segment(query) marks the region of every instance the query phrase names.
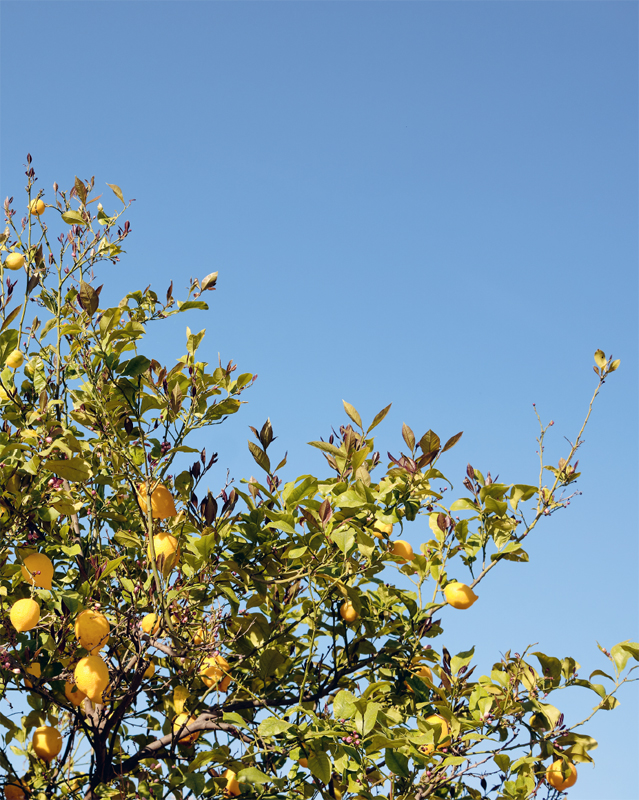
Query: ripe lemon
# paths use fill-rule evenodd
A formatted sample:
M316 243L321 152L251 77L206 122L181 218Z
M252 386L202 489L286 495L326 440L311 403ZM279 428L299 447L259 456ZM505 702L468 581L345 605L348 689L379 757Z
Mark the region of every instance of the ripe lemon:
M355 622L358 618L358 613L354 607L351 601L347 600L341 604L339 611L340 615L345 622L350 623Z
M11 608L10 613L10 619L15 629L19 632L25 632L31 630L38 624L40 617L40 607L36 601L30 598L25 598L15 602Z
M150 613L145 615L140 624L142 629L145 633L154 635L158 633L160 626L160 624L155 613Z
M39 758L47 762L49 762L56 758L62 747L62 737L58 730L49 726L41 726L36 729L33 736L32 743L34 751Z
M24 580L34 586L46 589L51 591L54 569L51 560L45 555L41 553L34 553L24 558L24 563L21 567L21 572Z
M22 364L24 360L24 357L22 353L18 348L10 353L7 357L5 361L6 366L13 369L19 368Z
M41 667L40 662L34 662L26 668L26 672L31 675L40 680L41 674ZM25 685L29 688L33 688L33 683L25 678Z
M236 773L228 768L224 775L226 782L226 786L224 790L224 793L229 796L240 796L240 787L238 782L236 778Z
M575 765L570 761L566 766L562 759L557 759L550 765L546 771L546 781L554 788L560 791L564 791L574 785L577 780L577 771ZM565 778L563 774L564 769L568 773Z
M66 681L64 690L66 698L76 707L81 705L86 697L85 693L79 690L75 683L72 681Z
M148 679L152 678L154 676L156 667L155 662L152 660L147 668L143 674L143 678Z
M433 752L436 745L437 749L450 745L449 727L447 721L439 715L431 715L424 720L428 724L435 726L434 738L435 744L426 744L419 747L420 751L427 755Z
M384 523L378 520L376 520L370 530L371 535L379 539L384 539L382 538L389 537L392 533L393 527L393 523Z
M172 495L163 485L158 485L152 492L151 499L152 517L158 519L163 519L177 515L177 513ZM147 507L147 491L146 484L139 484L137 493L139 502L143 512L146 513Z
M31 202L29 208L31 215L40 216L44 213L45 209L45 202L41 199L33 200Z
M19 270L24 266L25 262L25 256L19 253L13 252L8 254L3 265L7 268L11 270Z
M390 551L392 555L396 556L402 559L402 563L406 563L408 561L412 561L414 557L412 546L407 542L403 540L395 540Z
M196 718L185 713L180 713L175 719L173 723L173 733L176 734L185 724L189 724L196 721ZM191 745L198 739L201 734L201 731L197 731L188 733L179 739L179 744L186 745Z
M28 790L27 784L22 781L19 783L14 783L6 784L4 790L5 800L25 800Z
M478 598L471 588L465 584L453 581L447 584L444 588L444 594L447 602L453 607L457 609L466 609L473 605Z
M75 682L79 690L83 692L95 703L103 704L103 693L107 687L109 682L109 673L107 665L99 655L90 655L80 659L76 667L74 673Z
M199 673L202 680L207 687L215 687L220 691L226 692L233 678L228 674L230 666L226 659L220 655L205 658L200 668Z
M200 645L204 643L206 634L204 628L200 627L196 632L193 637L193 641L195 645Z
M155 551L156 561L165 579L166 579L179 560L180 556L180 550L177 539L169 533L161 532L152 537ZM148 555L151 560L150 547Z
M302 767L306 769L308 769L308 759L304 757L303 757L298 760L298 764Z
M81 646L93 655L97 654L100 650L108 644L109 639L110 625L105 616L100 613L95 611L85 610L78 615L75 622L75 634Z

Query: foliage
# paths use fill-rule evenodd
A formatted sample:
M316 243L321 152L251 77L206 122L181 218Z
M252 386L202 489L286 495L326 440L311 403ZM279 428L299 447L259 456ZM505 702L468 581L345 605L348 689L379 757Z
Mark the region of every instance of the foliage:
M454 579L475 588L504 560L526 563L525 541L542 518L564 509L579 475L575 459L585 425L557 467L543 464L543 442L549 426L539 428L540 475L533 483L500 483L469 465L462 496L446 505L440 461L462 434L443 442L431 429L419 438L404 424L405 453L390 457L385 471L372 434L390 409L386 407L366 426L353 406L343 403L349 421L327 439L310 443L325 455L329 475L280 478L287 459L272 459L273 430L268 420L248 444L264 478L226 484L215 496L201 487L218 456L192 446L202 430L237 412L253 375L199 360L204 333L186 332L186 352L173 367L141 352L147 325L190 310L208 308L203 298L216 287L217 272L190 283L185 302L175 301L170 287L163 301L151 288L129 293L116 307L102 308L95 274L101 262L118 263L130 231L122 190L110 185L122 208L108 214L94 196L94 181L76 180L69 193L54 187L53 203L17 222L10 198L5 204L0 345L1 456L0 690L3 737L0 759L8 783L23 780L36 797L220 797L226 789L251 797L470 798L526 798L537 794L551 760L591 761L595 740L570 725L547 697L573 685L592 690L597 710L614 708L629 658L639 658L639 645L624 641L606 654L613 667L581 679L576 661L535 652L506 653L487 675L474 676L473 650L453 655L436 645L449 612L442 590ZM410 561L391 554L399 533L420 517L430 536ZM49 762L35 755L31 737L40 725L58 729L64 738L60 757ZM29 630L17 632L8 615L16 600L33 597L41 608L39 623ZM91 657L106 662L110 683L99 703L72 693L74 680L99 699L101 681L85 679ZM56 567L51 590L37 586L39 575L20 568L34 551L46 555ZM596 351L596 393L619 364ZM26 207L35 199L35 175L28 157ZM358 617L348 624L339 613L349 600ZM20 259L5 257L11 252L25 255L17 281L10 277ZM227 782L226 770L236 773L238 784ZM77 623L81 611L98 612Z

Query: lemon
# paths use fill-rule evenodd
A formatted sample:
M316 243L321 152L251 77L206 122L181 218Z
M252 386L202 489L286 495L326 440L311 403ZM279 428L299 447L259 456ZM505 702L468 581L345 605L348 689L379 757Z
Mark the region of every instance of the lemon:
M157 634L159 630L160 626L159 622L155 613L150 613L144 616L140 624L143 631L148 634Z
M6 366L13 369L19 368L22 364L24 360L24 357L22 353L19 349L15 349L7 357L5 361Z
M147 668L143 674L143 678L147 679L151 679L154 676L156 667L155 662L152 660Z
M550 786L560 791L564 791L574 785L577 780L577 772L576 768L572 762L565 764L562 759L557 759L550 765L546 771L546 780ZM563 772L567 772L565 777Z
M238 782L236 778L236 773L230 769L227 769L224 775L226 782L226 786L224 790L224 794L231 796L240 796L240 787Z
M173 723L173 734L178 733L184 724L189 724L196 721L196 718L185 713L180 713L175 719ZM179 739L179 744L186 745L191 745L198 739L201 734L200 730L195 732L190 732Z
M444 588L444 594L447 602L453 607L457 609L466 609L473 605L478 598L471 588L465 584L453 581L447 584Z
M96 703L103 704L103 692L107 688L109 681L109 673L107 665L99 655L90 655L80 659L76 667L74 673L75 682L79 690Z
M109 639L110 625L106 617L98 612L86 610L80 613L76 619L75 624L75 634L81 646L93 655L97 654L100 650L108 644Z
M406 563L408 561L412 561L414 557L412 546L407 542L403 540L397 540L393 543L390 551L392 555L396 556L402 559L402 563Z
M64 690L66 698L76 707L80 706L83 702L86 696L85 692L80 691L73 681L66 681Z
M44 761L49 762L56 758L62 747L62 737L58 730L49 726L41 726L35 730L32 741L33 748L37 756Z
M22 781L19 783L14 783L6 784L4 790L5 800L25 800L28 789L27 785Z
M33 200L31 202L29 208L31 215L40 216L44 213L45 209L45 202L41 199Z
M341 604L339 611L340 615L346 623L351 623L355 622L358 618L358 614L351 601L347 600Z
M31 675L40 680L41 674L41 667L40 662L34 662L26 668L26 672ZM33 683L25 678L25 685L29 688L33 688Z
M229 670L229 665L225 658L220 655L205 658L200 668L199 674L206 686L211 687L216 687L220 691L227 691L232 679L230 675L227 674Z
M393 528L393 523L383 523L377 519L370 530L370 532L375 538L382 539L391 535Z
M303 757L298 760L298 764L302 767L306 769L308 769L308 759L304 757Z
M40 617L40 607L36 601L30 598L25 598L15 602L11 608L10 613L11 623L18 632L25 632L30 630L38 624Z
M21 572L24 580L34 586L46 589L51 590L54 570L51 560L45 555L41 553L34 553L25 557Z
M434 738L435 744L426 744L419 747L420 751L427 755L433 752L436 744L437 749L450 745L449 727L447 721L439 715L429 715L424 721L428 724L435 726Z
M158 485L152 492L151 499L152 517L158 519L163 519L177 515L177 513L172 495L163 485ZM143 512L146 514L147 508L147 490L146 485L142 483L138 487L137 493L139 502Z
M25 258L23 254L12 252L7 255L4 264L5 267L11 270L18 270L22 268L25 263Z
M196 632L193 637L193 641L195 645L201 645L205 640L205 631L201 626Z
M166 579L179 560L180 556L180 550L177 539L169 533L164 532L160 532L153 537L153 543L155 551L156 561L163 575ZM151 558L150 549L149 547L149 559Z

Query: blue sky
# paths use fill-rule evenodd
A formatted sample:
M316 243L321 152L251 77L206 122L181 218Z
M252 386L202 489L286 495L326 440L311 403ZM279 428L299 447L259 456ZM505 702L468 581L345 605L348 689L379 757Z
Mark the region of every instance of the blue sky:
M547 456L555 464L580 426L594 385L592 354L599 347L623 360L596 405L580 458L582 496L544 525L529 546L529 565L506 564L481 586L481 601L463 616L448 615L443 643L454 653L475 643L484 669L506 649L521 650L532 641L551 655L576 657L585 675L608 664L595 647L637 637L637 4L628 2L424 2L420 3L12 2L1 3L0 174L2 196L20 194L27 151L45 189L95 175L107 210L114 204L104 183L117 183L134 202L126 259L108 272L104 296L116 301L127 291L152 283L160 291L218 269L219 280L209 313L191 317L191 329L207 328L203 353L260 375L242 412L201 442L219 453L218 485L228 466L237 478L258 474L246 447L249 426L272 420L280 453L290 452L286 478L323 469L322 457L304 444L343 422L342 397L356 406L366 421L392 400L394 409L378 432L381 452L400 450L403 420L419 435L430 427L444 438L464 429L464 438L439 465L460 489L466 462L510 482L536 482L534 401L544 420L555 419ZM595 770L582 766L571 800L631 800L637 786L638 692L631 686L616 711L599 714L587 728L600 742ZM183 353L184 321L150 340L147 352L169 361ZM563 700L573 721L589 714L593 702L585 690ZM415 547L427 537L422 522L406 532Z

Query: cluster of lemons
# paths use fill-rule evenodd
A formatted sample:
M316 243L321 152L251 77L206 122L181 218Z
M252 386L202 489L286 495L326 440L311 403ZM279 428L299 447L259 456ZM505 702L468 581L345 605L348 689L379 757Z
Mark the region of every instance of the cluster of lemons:
M459 609L468 609L479 598L468 585L455 581L450 581L443 589L446 602L454 608ZM401 563L406 563L414 559L414 552L410 543L404 540L396 540L391 543L389 552L400 559ZM374 537L382 540L391 536L393 528L393 523L386 523L376 520L369 531ZM340 615L344 621L350 624L356 621L360 616L350 600L345 600L341 605L339 611Z

